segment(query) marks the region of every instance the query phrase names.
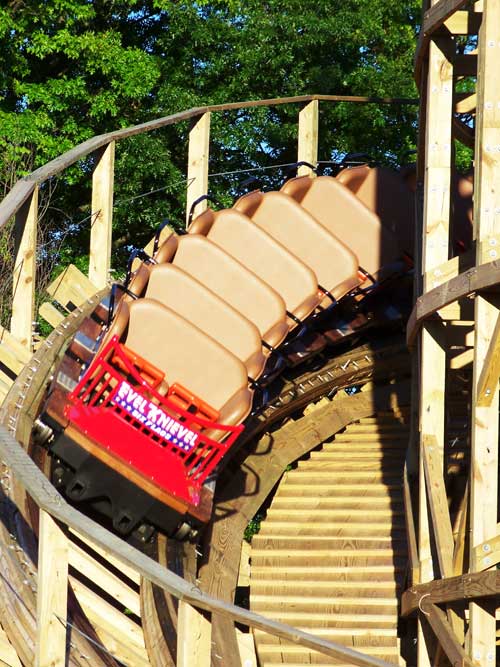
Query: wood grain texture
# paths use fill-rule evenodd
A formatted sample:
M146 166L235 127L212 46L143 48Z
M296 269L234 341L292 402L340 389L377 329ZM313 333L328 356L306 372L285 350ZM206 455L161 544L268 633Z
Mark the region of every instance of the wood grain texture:
M89 279L97 289L103 289L108 285L110 278L109 272L111 265L113 206L115 142L111 141L105 148L98 152L92 178L92 197L90 235Z
M38 213L38 187L35 187L30 196L16 214L14 231L15 235L14 267L12 293L12 310L10 331L28 351L32 351L32 336L33 322L35 318L35 289Z
M318 100L312 100L305 105L299 112L298 134L298 154L297 156L298 162L305 161L315 166L318 159L318 138L319 106ZM303 165L298 168L297 175L302 176L306 175L313 176L316 174L308 167Z
M38 574L37 615L37 634L35 667L53 667L65 664L66 660L66 634L68 579L68 541L66 537L49 514L42 510L40 514Z

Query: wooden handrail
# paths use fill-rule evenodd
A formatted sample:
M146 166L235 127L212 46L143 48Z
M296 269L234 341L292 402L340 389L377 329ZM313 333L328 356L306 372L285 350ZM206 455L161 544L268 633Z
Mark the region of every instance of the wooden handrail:
M255 628L314 650L338 660L345 661L360 667L390 667L389 663L302 631L217 599L200 591L197 586L189 583L76 510L66 502L4 426L0 425L0 459L6 464L40 509L62 523L76 531L119 560L135 570L142 576L179 599L199 609L225 616L248 627Z
M418 105L418 100L411 98L390 98L334 95L304 95L295 97L277 98L194 107L188 110L126 128L95 136L78 145L39 168L16 183L8 194L0 204L0 230L26 200L33 190L35 186L56 175L79 160L112 142L155 130L200 116L208 112L219 112L268 106L276 106L295 103L306 103L315 100L331 102L346 102L368 104L383 104Z

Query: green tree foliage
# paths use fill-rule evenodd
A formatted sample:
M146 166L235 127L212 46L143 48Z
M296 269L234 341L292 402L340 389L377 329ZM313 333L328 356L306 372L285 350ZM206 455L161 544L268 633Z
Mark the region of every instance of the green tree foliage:
M311 93L416 97L412 76L416 29L420 14L420 0L396 3L392 0L351 0L346 3L317 0L312 4L299 0L198 0L10 0L0 8L0 48L4 58L0 74L0 177L5 193L17 178L90 136L201 104ZM123 142L117 148L116 210L115 217L116 261L122 261L132 244L141 245L165 216L181 225L185 174L187 124L182 124ZM297 106L223 113L212 118L212 174L225 173L211 178L211 191L221 199L231 197L246 175L227 173L294 161L295 154ZM383 162L402 162L415 143L416 108L375 105L322 104L320 160L334 160L347 152L362 151ZM74 260L87 253L89 181L92 159L85 160L42 191L49 239L72 239L68 257ZM267 183L284 175L271 169L258 175Z

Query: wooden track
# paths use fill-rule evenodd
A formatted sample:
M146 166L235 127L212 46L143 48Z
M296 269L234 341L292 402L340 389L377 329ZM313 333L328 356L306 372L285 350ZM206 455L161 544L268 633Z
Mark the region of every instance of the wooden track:
M363 418L298 462L298 466L284 475L258 534L253 537L251 551L250 605L252 610L331 639L399 665L398 614L398 594L404 582L407 552L402 495L402 477L409 430L403 419L392 413L379 413L376 417ZM295 666L319 663L332 663L324 656L258 631L254 635L261 667L283 664Z
M122 567L89 542L72 535L70 562L72 566L70 615L72 646L69 665L81 665L90 657L92 665L151 665L160 667L176 664L176 639L177 603L150 583L141 582L133 571ZM3 564L2 570L0 614L8 639L0 645L7 655L14 650L26 666L32 664L35 638L35 594L37 509L14 478L9 478L4 481L3 521L0 527L0 539ZM332 395L343 387L365 382L375 377L392 377L407 374L408 360L400 338L396 335L388 345L369 344L349 351L333 359L326 359L313 370L308 370L286 381L265 412L252 423L252 434L241 453L237 466L243 466L257 436L275 423L288 419L290 415L326 394ZM16 431L18 440L29 448L32 421L54 364L63 352L66 341L96 299L92 300L66 320L38 350L34 357L20 373L3 406L2 421ZM155 557L194 583L196 578L196 558L194 545L180 545L160 539L159 548L154 551ZM300 427L304 442L314 446L349 421L351 412L343 404L351 400L346 397L339 404L344 421L318 435L318 420L306 415ZM219 597L232 601L235 587L223 581ZM43 453L35 449L31 453L42 467L47 464ZM274 486L273 475L262 473L262 481ZM212 550L210 542L204 549L204 555L210 562ZM282 461L274 474L280 476L286 463ZM271 470L265 456L260 455L260 463ZM239 553L243 533L235 541ZM243 511L242 530L248 521ZM353 396L352 406L360 402L357 396ZM273 451L267 453L269 463L273 459ZM304 449L286 460L294 460ZM290 433L290 421L283 432ZM308 432L314 434L312 440L306 436ZM279 439L279 429L272 436ZM22 603L18 595L22 591Z

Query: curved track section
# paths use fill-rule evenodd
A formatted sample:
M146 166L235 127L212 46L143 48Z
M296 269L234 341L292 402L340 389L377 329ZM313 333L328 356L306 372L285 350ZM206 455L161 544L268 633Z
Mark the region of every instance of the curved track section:
M370 342L331 359L324 359L313 368L286 381L263 413L255 419L238 457L228 467L220 480L216 511L203 548L200 588L229 601L234 598L243 532L247 523L271 491L287 465L352 420L353 411L372 415L378 400L385 404L396 389L377 392L378 399L370 392L342 398L338 392L343 388L372 380L402 377L408 373L408 359L399 334L385 344ZM74 571L68 628L71 638L70 664L116 665L120 662L130 665L175 665L177 602L149 583L140 582L132 571L128 572L75 535L72 561ZM4 470L2 484L2 572L1 619L8 636L24 664L32 664L35 644L36 592L35 588L37 511L19 484ZM43 453L30 445L31 427L53 367L63 353L65 345L80 322L99 299L98 295L65 321L40 348L18 378L2 407L2 420L43 468L46 463ZM158 560L194 583L198 575L194 545L179 545L160 537L154 552ZM225 558L231 577L222 566L217 577L213 575L214 564L219 560L227 522L220 519L228 497L232 509L225 515L239 526L232 523ZM323 396L338 396L319 412L298 416L305 407ZM251 494L235 485L235 480L252 480L259 478L259 493ZM214 619L215 650L225 652L229 650L234 632L222 642ZM255 462L257 469L248 474Z

